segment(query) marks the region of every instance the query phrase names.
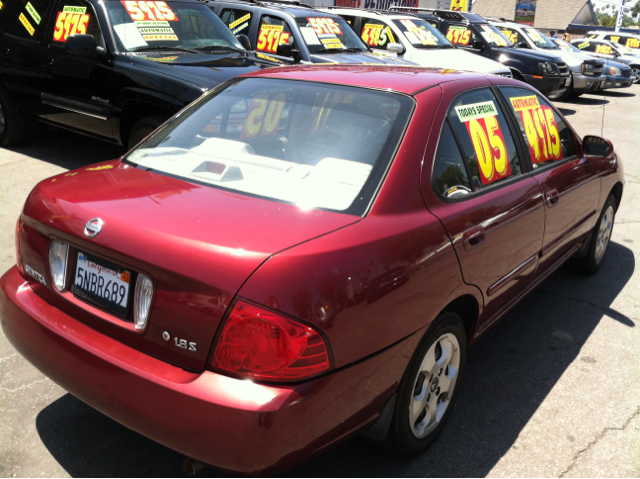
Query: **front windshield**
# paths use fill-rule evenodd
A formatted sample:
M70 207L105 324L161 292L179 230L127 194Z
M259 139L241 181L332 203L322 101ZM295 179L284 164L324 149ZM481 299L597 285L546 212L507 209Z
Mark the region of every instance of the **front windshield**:
M570 43L563 40L555 39L551 40L561 49L566 51L582 53L581 50L576 47Z
M305 18L304 17L295 19L304 40L311 54L320 53L338 53L350 50L361 51L368 51L367 47L360 39L350 26L341 17L311 17Z
M525 27L523 30L535 45L540 48L545 49L557 49L558 47L547 37L540 32L533 28Z
M222 90L203 96L130 153L124 160L136 165L214 188L238 192L297 205L302 209L320 208L360 215L366 210L391 160L413 107L410 97L390 92L304 81L261 78L240 79Z
M104 2L117 40L119 49L130 52L154 50L224 50L245 51L239 42L219 18L207 7L198 3L151 1L116 1Z
M411 45L417 48L452 48L453 46L439 31L422 19L414 18L409 18L392 20L395 25L404 35Z

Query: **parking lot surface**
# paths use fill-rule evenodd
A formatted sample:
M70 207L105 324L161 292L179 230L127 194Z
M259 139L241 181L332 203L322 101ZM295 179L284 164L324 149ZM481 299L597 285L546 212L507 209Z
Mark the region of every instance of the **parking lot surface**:
M381 452L360 435L284 474L288 476L474 476L619 477L640 476L640 279L634 260L640 251L640 84L628 89L583 97L557 105L581 136L592 134L610 138L624 163L626 183L609 250L600 273L586 278L563 268L551 276L470 349L460 394L451 418L438 440L425 454L413 459L400 459ZM22 358L0 332L0 475L5 477L138 476L181 476L183 456L123 427L62 390ZM0 149L0 272L4 272L15 263L14 227L29 190L40 180L63 171L120 156L124 150L64 131L33 125L28 143L12 150ZM199 477L225 475L214 469L204 469Z

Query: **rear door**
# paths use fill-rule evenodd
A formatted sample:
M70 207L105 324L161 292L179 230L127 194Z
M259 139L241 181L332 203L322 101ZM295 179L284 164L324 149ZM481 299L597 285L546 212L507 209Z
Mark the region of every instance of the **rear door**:
M529 89L502 86L500 90L505 97L510 109L514 113L523 138L528 147L533 169L533 176L540 185L544 198L546 218L539 270L538 275L542 274L570 251L593 227L597 218L597 213L600 191L600 182L586 159L577 154L577 138L561 117L542 96Z
M491 88L482 88L456 96L450 103L444 119L431 175L432 183L426 185L423 178L423 190L429 209L441 220L455 248L465 282L477 286L482 292L485 302L482 321L486 322L500 314L528 285L533 278L542 242L544 227L544 215L542 195L538 183L529 173L529 166L523 159L512 133L514 122ZM425 158L425 165L431 164L430 159Z
M109 64L107 58L96 55L84 57L68 54L65 48L65 41L71 34L88 34L93 36L98 46L105 47L99 20L92 5L84 0L56 0L54 10L50 20L51 27L48 31L47 46L42 62L43 82L42 102L45 117L53 122L108 139L114 139L112 124L113 111L111 93L112 68Z
M4 81L5 87L15 106L22 112L32 116L41 116L41 107L40 94L42 90L41 64L44 53L44 43L45 32L51 9L51 4L46 0L14 0L6 2L3 1L3 5L1 10L4 27L0 39L0 75Z
M234 35L238 35L243 34L249 37L250 28L253 17L253 13L249 10L238 8L229 8L225 7L220 11L219 15L221 19ZM251 47L255 48L253 41Z

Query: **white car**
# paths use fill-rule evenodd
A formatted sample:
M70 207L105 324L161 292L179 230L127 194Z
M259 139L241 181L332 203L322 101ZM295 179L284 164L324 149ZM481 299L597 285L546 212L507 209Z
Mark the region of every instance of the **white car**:
M635 56L640 54L640 35L626 33L606 31L590 31L585 38L591 39L606 40L614 42L619 44L632 50Z
M318 8L343 17L347 21L361 38L371 47L374 52L392 56L396 56L423 66L455 70L462 70L481 73L494 74L507 77L512 77L510 69L502 64L484 57L456 48L435 28L424 20L411 14L375 11L351 8L337 8Z

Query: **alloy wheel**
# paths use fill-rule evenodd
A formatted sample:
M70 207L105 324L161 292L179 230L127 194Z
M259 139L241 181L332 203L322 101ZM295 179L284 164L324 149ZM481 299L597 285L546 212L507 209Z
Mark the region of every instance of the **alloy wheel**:
M456 337L450 333L446 333L438 338L431 346L424 357L414 384L413 394L409 407L409 418L411 431L416 438L424 438L438 426L450 404L456 385L460 364L460 346Z
M613 224L613 219L614 215L613 206L609 205L602 217L598 230L596 241L595 254L595 261L599 264L603 257L607 249L610 240Z

